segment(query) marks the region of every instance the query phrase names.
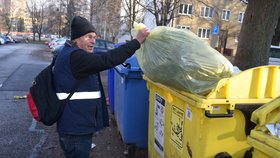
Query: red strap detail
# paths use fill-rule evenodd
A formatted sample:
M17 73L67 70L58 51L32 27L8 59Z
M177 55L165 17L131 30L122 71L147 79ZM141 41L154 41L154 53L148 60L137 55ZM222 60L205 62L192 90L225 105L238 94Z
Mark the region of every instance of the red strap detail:
M38 121L40 121L40 120L37 108L35 103L30 92L28 92L27 96L27 100L29 108L30 111L34 118Z

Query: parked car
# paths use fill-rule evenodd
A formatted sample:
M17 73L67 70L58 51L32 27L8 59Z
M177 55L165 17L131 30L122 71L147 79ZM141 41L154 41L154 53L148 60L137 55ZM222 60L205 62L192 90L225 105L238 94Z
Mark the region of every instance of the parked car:
M280 46L274 46L272 45L270 49L269 65L280 65Z
M1 37L4 41L4 45L5 44L9 43L8 38L5 36L0 36L0 39Z
M100 39L96 39L96 44L95 42L94 50L93 52L97 54L104 53L108 52L107 51L115 48L114 46L115 44L113 42Z
M62 46L63 46L67 39L63 39L65 38L61 39L53 40L49 45L49 46L51 50L52 51L53 51L57 48L55 47Z
M0 45L1 45L5 44L5 40L1 37L0 38Z
M93 52L96 54L106 53L107 51L115 48L115 44L113 42L100 39L96 39L96 41ZM56 55L63 49L64 45L64 42L63 45L58 45L52 46L51 51L52 49L52 53L54 56L58 56Z
M14 39L10 36L6 36L8 43L15 43Z

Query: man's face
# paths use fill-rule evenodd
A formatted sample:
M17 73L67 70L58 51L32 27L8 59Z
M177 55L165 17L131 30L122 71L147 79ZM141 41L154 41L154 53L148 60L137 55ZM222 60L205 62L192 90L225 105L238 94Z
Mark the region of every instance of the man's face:
M89 53L92 53L93 51L96 37L96 33L92 32L86 34L85 35L80 37L76 39L77 45L80 49L82 49Z

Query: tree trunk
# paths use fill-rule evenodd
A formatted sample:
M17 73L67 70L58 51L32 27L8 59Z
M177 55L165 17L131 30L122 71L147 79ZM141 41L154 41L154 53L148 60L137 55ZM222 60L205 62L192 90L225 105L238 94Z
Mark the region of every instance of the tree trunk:
M247 7L243 23L240 34L240 39L238 45L236 56L234 61L234 65L238 66L242 70L248 69L254 67L268 64L269 52L268 54L272 39L279 15L280 0L272 0L268 1L258 0L250 0Z
M272 45L279 46L280 40L280 17L279 15L278 22L277 27L276 27L274 35L272 39Z

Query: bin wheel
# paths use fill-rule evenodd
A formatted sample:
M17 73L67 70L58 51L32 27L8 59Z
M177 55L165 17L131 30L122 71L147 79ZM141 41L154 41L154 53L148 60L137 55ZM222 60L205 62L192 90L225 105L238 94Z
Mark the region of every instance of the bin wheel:
M221 152L217 154L216 154L214 158L232 158L232 156L226 152Z
M125 158L134 158L136 152L136 148L135 145L127 145L127 147L125 151L124 152Z

